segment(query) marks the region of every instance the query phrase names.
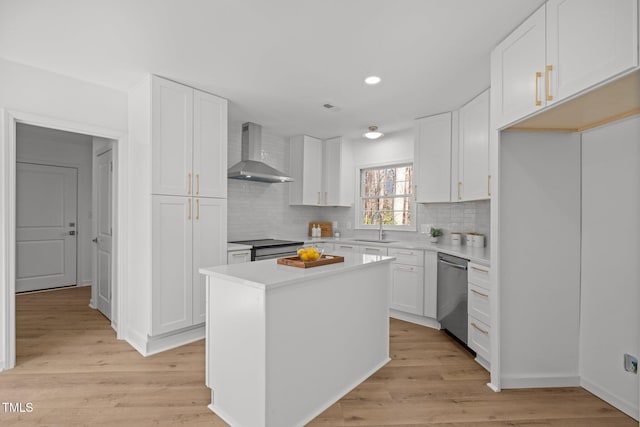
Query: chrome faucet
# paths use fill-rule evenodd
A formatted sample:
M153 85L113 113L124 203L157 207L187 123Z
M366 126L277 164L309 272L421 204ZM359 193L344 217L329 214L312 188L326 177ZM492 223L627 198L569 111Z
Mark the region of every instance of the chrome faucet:
M377 216L379 218L379 222L378 239L380 241L384 240L383 221L383 218L382 211L378 210L373 214L372 219L372 224Z

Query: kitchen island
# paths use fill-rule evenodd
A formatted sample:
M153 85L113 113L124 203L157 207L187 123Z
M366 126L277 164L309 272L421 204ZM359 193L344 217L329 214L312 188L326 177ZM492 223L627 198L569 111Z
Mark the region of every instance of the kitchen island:
M388 285L390 280L392 257L362 254L346 254L345 262L306 269L279 265L275 259L200 269L206 276L207 292L206 347L206 385L211 388L212 402L209 408L231 425L240 427L301 426L313 419L389 361Z

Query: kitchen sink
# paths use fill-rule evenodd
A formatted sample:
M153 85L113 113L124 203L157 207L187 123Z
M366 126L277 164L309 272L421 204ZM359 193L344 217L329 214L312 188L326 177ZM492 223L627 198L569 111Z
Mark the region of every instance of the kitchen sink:
M397 241L390 240L386 240L366 239L352 239L352 241L359 242L376 243L380 243L384 244L393 243Z

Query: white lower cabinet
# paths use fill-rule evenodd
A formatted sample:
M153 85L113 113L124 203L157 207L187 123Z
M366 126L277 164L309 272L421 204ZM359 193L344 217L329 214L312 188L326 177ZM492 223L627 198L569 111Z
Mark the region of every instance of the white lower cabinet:
M243 263L251 261L251 250L239 250L237 251L229 251L227 254L227 264L236 264Z
M153 195L152 224L152 310L151 335L155 336L172 332L203 323L205 319L205 290L204 279L198 272L198 268L224 264L226 253L226 199L204 198L191 198L179 196L169 196Z
M424 252L420 250L389 248L388 252L389 256L393 256L397 258L392 264L392 278L389 290L390 296L390 308L396 310L403 312L422 316L424 308Z
M489 370L491 353L490 337L491 329L490 277L491 271L489 267L484 266L473 263L469 263L468 268L468 347L475 351L478 357L476 360L485 368Z
M387 254L387 248L374 246L361 246L358 248L360 253L367 254L386 256Z
M333 250L337 252L341 252L354 253L359 251L358 246L353 244L347 243L334 243L334 247Z

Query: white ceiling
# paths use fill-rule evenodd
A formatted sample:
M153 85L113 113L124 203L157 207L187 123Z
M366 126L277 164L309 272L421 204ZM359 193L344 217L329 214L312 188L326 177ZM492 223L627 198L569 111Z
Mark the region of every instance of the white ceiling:
M457 108L489 85L489 57L491 49L545 0L145 0L0 0L0 57L125 91L138 82L145 73L154 73L209 91L229 99L231 125L252 121L262 124L269 134L285 136L303 133L319 137L361 135L368 125L375 124L388 133L411 127L411 119ZM363 78L373 74L383 78L378 86L365 86ZM321 106L329 102L338 108L328 111Z

